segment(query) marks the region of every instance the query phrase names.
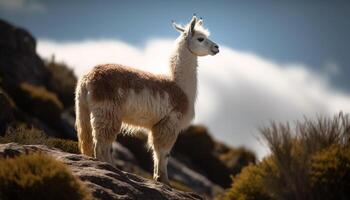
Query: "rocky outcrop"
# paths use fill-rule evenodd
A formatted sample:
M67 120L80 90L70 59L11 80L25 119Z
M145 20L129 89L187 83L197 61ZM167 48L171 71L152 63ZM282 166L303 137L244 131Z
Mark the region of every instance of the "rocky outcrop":
M37 85L48 85L51 76L48 70L41 59L36 53L36 42L34 38L25 30L11 25L4 21L0 20L0 66L0 75L2 80L2 84L4 88L11 96L15 96L14 92L20 83L25 82Z
M34 124L40 124L40 128L44 129L46 133L56 137L67 138L75 138L74 127L62 116L63 109L61 101L65 93L60 92L60 88L68 88L57 83L57 75L53 76L53 72L60 72L56 69L63 69L62 66L56 67L52 63L48 67L44 61L40 58L36 52L36 41L29 32L21 28L12 25L0 19L0 86L11 98L19 111L25 114L29 121L38 121ZM62 74L64 74L67 80L71 80L73 75L68 69ZM74 89L67 90L72 94L68 97L73 101ZM0 135L4 133L1 131Z
M47 154L51 156L57 160L62 162L70 168L73 174L82 180L90 189L94 198L97 199L112 199L131 200L140 199L144 200L169 199L189 200L194 199L204 199L203 197L195 193L179 191L172 188L166 185L146 179L130 173L124 172L115 168L108 164L86 156L68 153L41 145L21 145L14 143L0 144L0 157L12 157L28 153L39 152Z

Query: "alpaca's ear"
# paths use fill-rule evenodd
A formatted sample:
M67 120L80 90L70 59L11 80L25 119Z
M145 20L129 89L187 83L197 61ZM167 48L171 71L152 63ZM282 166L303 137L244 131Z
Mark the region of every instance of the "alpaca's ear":
M197 23L198 25L202 26L203 24L203 20L204 19L200 18Z
M194 28L196 24L197 20L196 16L195 15L191 18L193 19L191 20L188 32L190 34L187 34L193 36L195 31Z
M181 33L185 31L185 28L178 24L177 24L173 21L172 20L172 24L174 28L175 29Z

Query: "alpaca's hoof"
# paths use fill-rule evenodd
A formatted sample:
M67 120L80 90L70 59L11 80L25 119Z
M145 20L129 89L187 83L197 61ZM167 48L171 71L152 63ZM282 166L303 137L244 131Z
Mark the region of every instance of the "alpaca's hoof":
M160 182L164 184L169 186L170 187L171 187L170 182L168 179L161 178L160 176L157 176L153 178L155 181Z

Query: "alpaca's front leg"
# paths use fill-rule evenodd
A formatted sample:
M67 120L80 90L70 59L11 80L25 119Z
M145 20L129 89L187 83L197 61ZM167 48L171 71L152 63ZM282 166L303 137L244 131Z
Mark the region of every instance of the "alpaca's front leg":
M170 185L169 179L168 178L167 167L169 156L169 152L164 150L165 149L158 149L158 151L154 151L154 172L153 176L154 180Z
M152 128L152 133L150 136L150 144L153 150L154 166L154 172L153 176L154 180L162 182L166 184L170 185L168 177L167 168L168 161L170 154L171 149L176 141L178 133L177 129L178 119L175 113L172 115L170 115L162 120L158 123Z

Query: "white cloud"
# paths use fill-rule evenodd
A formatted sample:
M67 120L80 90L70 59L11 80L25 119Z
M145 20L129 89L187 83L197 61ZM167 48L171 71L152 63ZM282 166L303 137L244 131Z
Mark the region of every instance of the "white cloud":
M199 94L196 107L196 117L195 122L207 125L212 133L220 140L233 145L244 145L256 151L260 157L266 154L266 148L256 139L259 135L258 128L274 120L283 122L301 119L304 115L313 117L319 114L332 115L341 110L350 113L350 96L332 89L329 84L326 76L310 71L308 67L298 64L290 64L286 66L250 53L237 51L227 47L221 47L220 53L214 57L210 56L199 59ZM140 48L115 40L95 40L75 42L58 42L47 40L39 40L38 51L41 56L48 57L55 53L56 60L63 61L74 68L75 72L80 75L97 64L104 63L119 63L133 66L157 73L167 73L168 57L172 48L173 40L167 39L149 41L145 48Z
M30 0L0 0L0 10L15 11L37 12L42 12L46 11L46 7L40 2L34 0L28 1Z

